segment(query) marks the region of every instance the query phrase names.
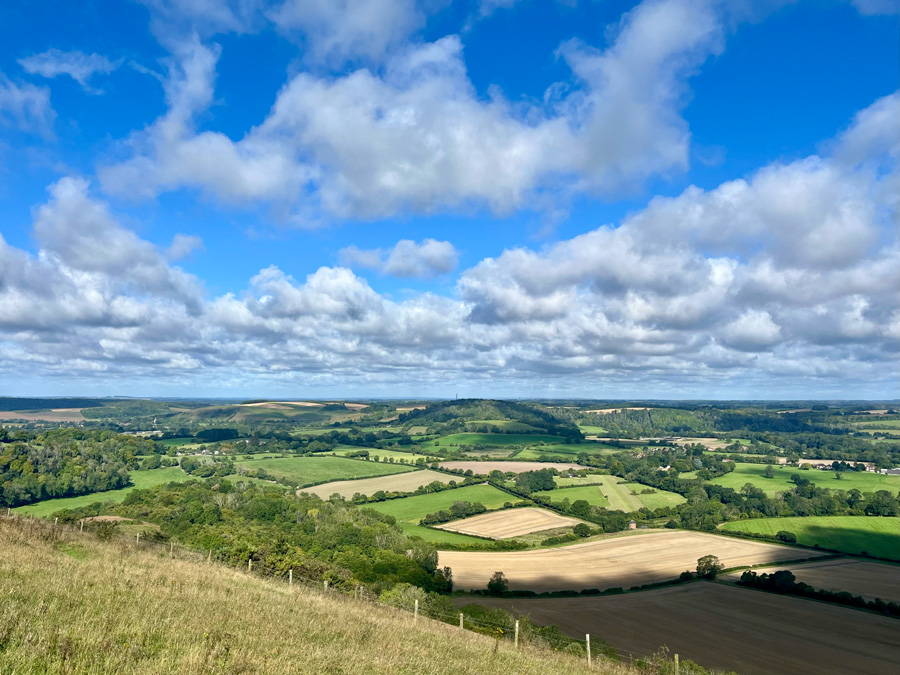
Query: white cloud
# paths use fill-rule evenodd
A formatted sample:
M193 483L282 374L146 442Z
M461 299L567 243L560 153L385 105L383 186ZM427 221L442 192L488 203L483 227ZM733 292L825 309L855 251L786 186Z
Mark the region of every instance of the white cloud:
M192 255L194 251L203 251L204 247L202 239L194 235L186 235L179 233L173 237L171 245L166 249L165 256L166 260L171 261L175 261L188 258Z
M381 69L360 69L334 78L300 72L284 86L267 118L237 142L215 131L196 132L194 118L211 103L218 48L202 45L196 38L183 44L170 65L166 90L170 110L152 126L129 140L130 159L101 169L104 187L117 194L149 195L186 186L200 188L228 201L264 201L302 226L336 218L376 219L402 212L424 213L475 206L502 213L568 199L575 191L604 194L637 187L651 175L680 172L687 168L690 134L681 112L687 101L686 82L703 60L723 49L724 21L705 0L648 0L624 17L609 48L601 52L576 42L566 43L560 52L572 69L573 81L552 86L541 104L511 104L495 89L487 101L478 96L468 78L459 37L449 36L431 43L394 49ZM304 5L304 12L319 12L321 5Z
M270 13L270 18L280 30L292 34L299 31L307 47L306 57L311 61L327 62L339 67L343 62L360 57L378 62L389 49L402 41L424 24L424 14L417 6L415 0L287 0Z
M87 90L94 91L89 84L89 80L97 73L106 74L110 73L120 65L122 61L114 62L103 56L95 53L85 54L80 51L65 52L53 47L45 52L17 60L26 72L36 74L46 78L54 78L60 75L68 75Z
M0 123L14 126L24 131L48 136L52 136L52 128L56 115L50 103L49 89L25 83L21 84L16 84L0 72Z
M420 243L410 240L402 240L389 250L377 249L365 250L352 246L343 249L338 253L341 264L350 267L358 267L375 270L387 275L404 278L432 278L453 271L458 264L459 255L452 243L426 238Z
M900 3L896 0L850 0L854 7L863 15L884 15L897 14L900 7Z

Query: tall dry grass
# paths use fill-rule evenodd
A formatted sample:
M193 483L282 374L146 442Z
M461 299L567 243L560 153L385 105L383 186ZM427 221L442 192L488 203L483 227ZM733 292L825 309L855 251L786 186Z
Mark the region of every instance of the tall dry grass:
M191 674L408 673L510 675L515 673L568 674L588 671L584 659L510 644L422 618L416 624L409 613L340 596L258 578L224 566L168 557L164 552L141 551L125 543L108 543L45 523L0 517L0 674L9 675ZM617 663L595 663L592 673L623 675L636 672Z

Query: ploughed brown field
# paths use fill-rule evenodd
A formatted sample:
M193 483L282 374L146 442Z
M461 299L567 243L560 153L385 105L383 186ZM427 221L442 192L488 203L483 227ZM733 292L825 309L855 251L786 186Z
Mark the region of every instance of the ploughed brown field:
M755 570L758 574L774 572L780 570L790 570L795 576L797 581L806 583L816 588L831 591L845 591L871 600L877 598L887 601L900 602L900 566L848 558L787 565ZM731 581L738 581L742 572L738 571L722 577Z
M482 514L449 523L441 527L441 529L495 539L503 539L541 531L577 525L582 521L576 519L562 516L548 510L537 508L516 508Z
M0 420L23 419L34 421L65 422L82 421L85 419L80 412L84 408L66 408L62 409L57 409L45 410L37 412L29 411L0 411Z
M439 464L443 469L460 469L464 471L469 469L478 474L487 474L495 470L518 473L538 470L548 468L554 468L558 470L575 469L581 469L588 468L574 463L558 462L499 461L446 461Z
M493 572L504 571L512 590L541 591L622 588L675 579L685 570L695 570L698 559L706 555L716 555L726 567L758 564L817 556L821 554L777 545L686 531L656 531L595 541L552 549L504 552L440 551L439 565L452 567L455 586L461 589L484 588Z
M321 499L326 499L336 492L345 498L350 498L357 493L369 496L379 491L408 492L414 491L419 487L437 481L443 483L447 483L455 477L443 473L427 470L422 470L398 474L355 480L335 481L303 489L300 491L318 495Z
M478 598L476 603L529 615L536 624L554 624L571 637L583 638L586 633L601 636L623 655L648 656L664 645L683 659L690 659L706 667L752 675L814 674L819 675L881 675L896 671L900 644L900 623L896 619L829 604L709 582L701 582L648 591L599 597L525 599ZM457 598L457 604L470 604L471 599Z

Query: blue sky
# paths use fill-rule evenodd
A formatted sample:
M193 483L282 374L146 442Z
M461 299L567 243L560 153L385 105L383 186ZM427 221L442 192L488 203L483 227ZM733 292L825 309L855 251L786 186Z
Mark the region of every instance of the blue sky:
M4 3L0 22L0 395L90 394L325 397L474 395L675 398L896 398L900 317L898 234L898 3L892 0L647 0L643 2L523 0L276 0Z

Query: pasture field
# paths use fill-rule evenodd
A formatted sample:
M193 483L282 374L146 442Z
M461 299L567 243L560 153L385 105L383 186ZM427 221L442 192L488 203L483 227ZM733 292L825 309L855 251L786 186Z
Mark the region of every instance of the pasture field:
M588 468L574 463L564 462L539 462L517 461L450 461L440 462L441 467L447 469L460 469L464 471L471 469L474 473L486 475L495 470L518 473L540 470L546 468L554 468L561 471L569 469L581 469Z
M290 488L279 483L273 481L242 475L238 473L226 475L224 478L234 483L243 482L260 486L262 487L286 490Z
M436 493L414 496L366 505L366 507L394 516L398 521L414 524L418 524L419 520L428 514L447 509L456 501L479 502L489 509L496 509L502 507L504 503L517 501L515 497L492 486L485 484L478 484Z
M412 463L421 458L427 460L435 459L434 456L419 453L405 452L384 449L372 448L367 448L352 446L337 446L335 450L330 454L337 456L344 456L354 451L365 450L369 451L371 457L378 456L380 460L392 458L396 464L401 458L408 463Z
M264 469L274 476L279 476L301 481L305 486L332 480L344 480L414 471L415 467L396 463L392 464L327 456L319 457L298 457L262 459L247 462L257 469Z
M887 563L872 562L848 558L844 558L789 565L779 565L756 571L770 573L779 570L790 570L795 576L797 581L806 583L816 588L832 591L846 591L872 600L879 598L885 601L900 602L900 566ZM731 581L738 581L743 571L737 571L725 575L721 578Z
M603 426L589 425L578 425L579 430L581 430L583 434L588 435L597 435L606 434L607 430Z
M97 502L113 501L120 502L134 489L145 489L172 482L181 482L197 478L187 474L178 467L168 467L159 469L130 471L129 475L134 485L126 488L111 490L73 497L52 499L19 507L13 510L18 513L46 517L57 510L79 508Z
M894 430L893 431L900 430L900 420L877 420L873 421L866 421L856 423L853 425L863 430L878 429Z
M775 476L771 479L764 477L765 465L737 463L734 471L714 479L709 482L738 490L748 482L764 490L769 496L792 489L795 485L790 480L791 476L798 475L811 481L819 487L849 491L855 489L864 492L874 492L880 490L888 490L896 495L900 486L900 477L866 472L847 471L841 480L836 479L836 472L811 469L805 470L784 466L774 466Z
M610 502L603 493L598 485L581 485L583 486L568 487L561 489L542 491L534 493L534 495L549 499L555 503L561 502L566 499L573 503L578 500L584 500L594 506L606 508L610 508Z
M711 554L718 556L727 567L754 565L819 556L816 552L759 542L735 539L697 532L665 530L649 530L638 534L594 541L557 548L506 552L474 552L448 551L440 553L440 566L449 565L453 570L455 586L460 589L483 588L494 571L503 571L509 581L509 589L541 591L623 588L675 579L685 570L694 570L700 557Z
M604 480L599 487L609 502L611 509L627 512L631 512L640 509L643 505L641 501L635 496L631 494L631 489L624 483L619 483L622 479L615 476L610 476L608 480Z
M586 476L576 476L572 477L566 476L558 476L554 478L557 487L572 487L588 485L596 485L613 477L608 474L594 474Z
M505 539L547 530L574 526L582 522L574 518L565 517L548 510L539 508L516 508L482 514L448 523L440 527L445 530L495 539Z
M749 532L772 535L782 530L794 533L797 537L798 543L808 546L818 545L825 548L858 555L864 551L871 555L888 559L900 560L900 525L895 517L842 516L813 516L808 517L765 518L734 521L722 524L719 529L736 532Z
M618 488L624 488L628 491L634 491L638 493L638 496L632 496L641 502L643 506L651 510L659 508L676 506L685 502L686 500L682 495L639 483L627 483L623 485L617 485ZM656 492L649 494L641 494L641 490L652 489Z
M826 675L879 675L895 671L900 645L900 633L896 619L833 605L708 582L696 583L616 596L530 599L478 598L476 603L528 615L535 623L558 626L568 636L582 638L587 633L600 635L623 655L651 656L664 644L670 651L705 667L738 672L744 675L784 675L788 673ZM457 605L472 603L470 599L457 598Z
M564 461L568 459L575 459L574 455L567 452L565 453L554 451L541 447L536 446L517 451L513 456L514 459L528 461L536 461L542 458L549 458L555 461Z
M511 445L532 445L553 438L543 434L502 434L480 433L459 433L448 435L435 440L442 446L477 445L475 444L504 446Z
M346 499L352 498L354 494L358 493L368 496L380 491L391 492L411 492L422 486L434 482L447 483L455 478L447 474L428 470L422 470L390 475L355 480L335 481L303 489L303 491L316 495L323 499L328 499L333 493L338 493Z
M442 544L484 544L485 540L463 534L450 531L426 527L407 522L398 522L398 525L405 535L419 537L439 547Z

